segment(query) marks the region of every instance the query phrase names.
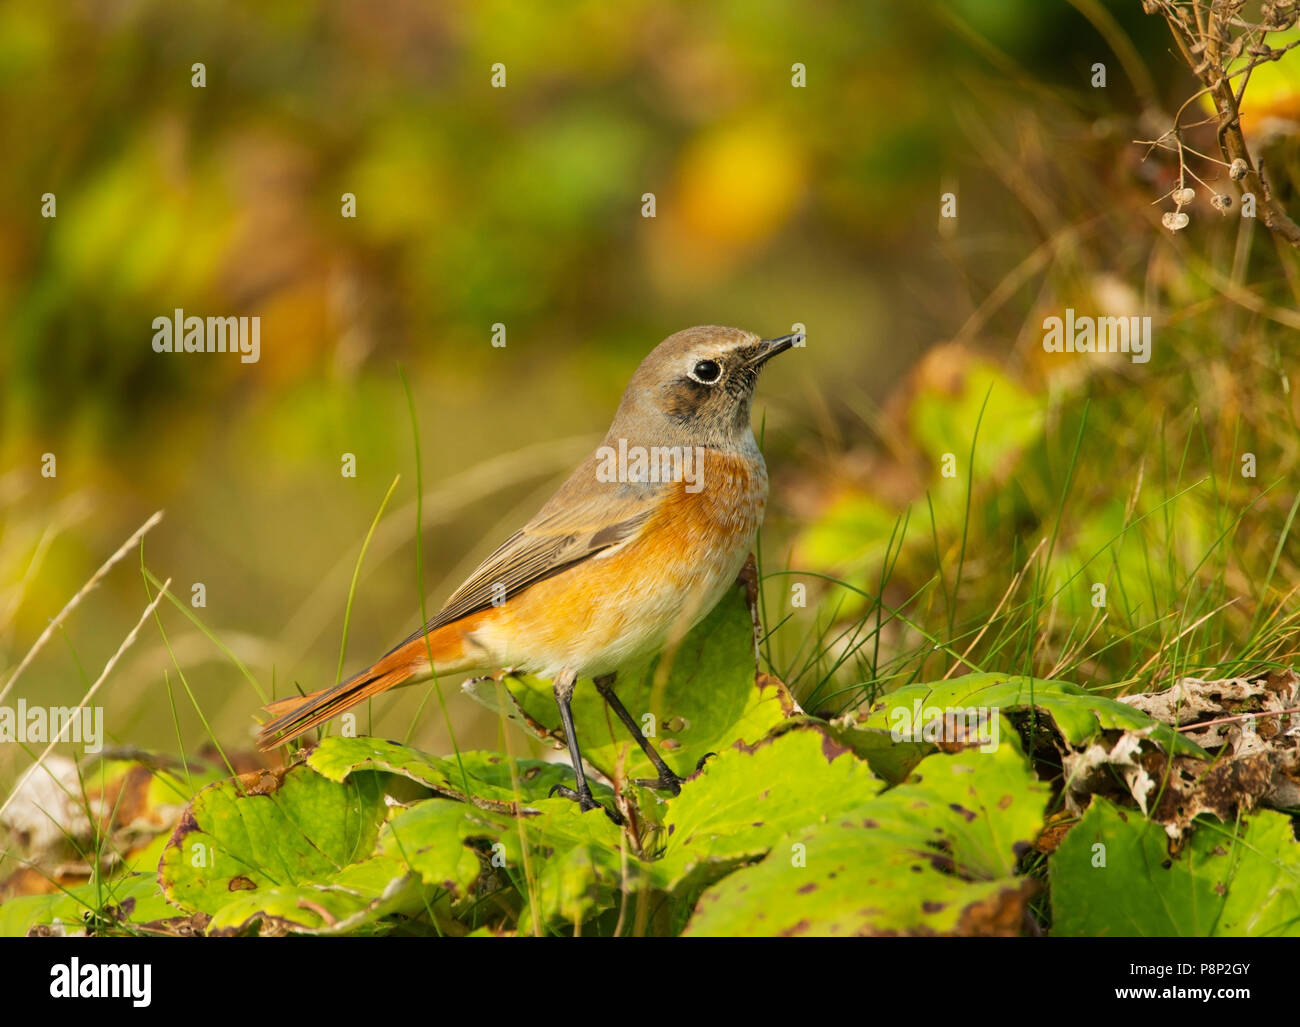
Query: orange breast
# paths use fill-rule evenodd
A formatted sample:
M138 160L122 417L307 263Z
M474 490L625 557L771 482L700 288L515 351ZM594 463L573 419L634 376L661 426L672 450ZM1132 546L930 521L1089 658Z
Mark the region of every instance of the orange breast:
M680 636L707 613L738 574L750 550L766 505L767 477L763 462L705 450L697 492L688 492L683 482L667 486L658 510L631 540L530 587L480 621L472 635L483 648L483 660L551 676L567 667L586 677L615 670L623 663Z

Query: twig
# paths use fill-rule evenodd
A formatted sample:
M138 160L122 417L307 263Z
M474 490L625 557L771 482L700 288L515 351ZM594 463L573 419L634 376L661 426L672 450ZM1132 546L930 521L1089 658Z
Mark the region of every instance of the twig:
M1188 170L1182 134L1181 116L1192 102L1208 93L1217 112L1217 143L1242 192L1258 192L1257 214L1266 227L1291 245L1300 249L1300 227L1281 205L1264 176L1263 165L1252 156L1241 128L1240 116L1246 90L1255 66L1275 61L1300 44L1300 39L1275 48L1263 41L1268 34L1294 27L1297 15L1275 17L1278 13L1265 4L1266 20L1276 24L1252 24L1237 17L1231 6L1197 0L1186 6L1167 0L1143 0L1143 10L1163 17L1184 60L1203 87L1186 100L1175 115L1170 133L1179 159L1179 191L1183 189ZM1227 68L1244 54L1250 55L1245 64L1233 72ZM1182 224L1165 222L1174 231L1186 224L1185 216L1178 218L1177 210L1173 216ZM1241 85L1234 92L1233 79L1241 77ZM1175 200L1177 209L1184 205Z
M1300 707L1273 711L1266 711L1236 715L1198 723L1190 724L1176 728L1179 732L1199 730L1210 726L1262 717L1287 715L1300 713Z

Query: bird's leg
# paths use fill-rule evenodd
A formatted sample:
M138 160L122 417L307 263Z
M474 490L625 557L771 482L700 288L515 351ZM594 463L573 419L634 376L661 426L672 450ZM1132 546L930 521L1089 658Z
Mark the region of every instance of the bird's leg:
M559 794L578 803L583 812L594 809L601 809L615 823L621 826L626 822L616 810L611 810L596 802L587 781L571 713L571 701L577 678L575 673L566 670L556 677L553 687L574 769L577 786L576 790L560 785L553 786L550 795Z
M656 780L636 780L636 784L655 789L668 791L674 796L680 793L683 779L666 764L643 734L637 722L622 704L613 690L616 674L612 673L594 678L593 681L599 693L606 701L633 736L642 750L658 772L659 776ZM700 760L697 769L711 756L716 754L709 753Z

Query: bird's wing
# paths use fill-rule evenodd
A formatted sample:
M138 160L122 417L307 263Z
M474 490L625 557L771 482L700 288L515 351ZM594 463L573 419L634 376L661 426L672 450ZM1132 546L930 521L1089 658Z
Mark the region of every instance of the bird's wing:
M638 533L658 507L666 485L597 483L593 471L584 464L524 528L514 534L476 568L433 619L406 639L402 645L433 630L513 596L541 580L584 561Z

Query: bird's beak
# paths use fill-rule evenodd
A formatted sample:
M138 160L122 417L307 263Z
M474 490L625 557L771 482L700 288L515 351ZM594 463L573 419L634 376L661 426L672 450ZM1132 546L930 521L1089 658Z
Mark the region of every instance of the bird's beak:
M776 338L760 341L753 354L747 361L748 366L757 369L773 357L789 349L798 342L802 342L803 336L799 334L791 334Z

